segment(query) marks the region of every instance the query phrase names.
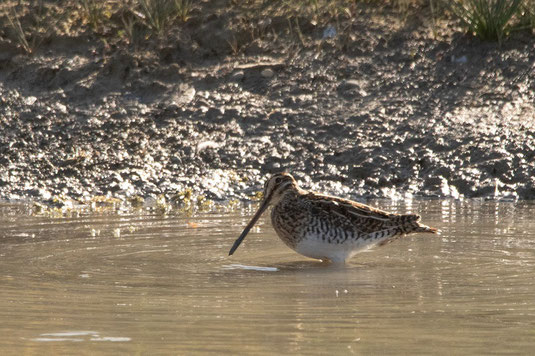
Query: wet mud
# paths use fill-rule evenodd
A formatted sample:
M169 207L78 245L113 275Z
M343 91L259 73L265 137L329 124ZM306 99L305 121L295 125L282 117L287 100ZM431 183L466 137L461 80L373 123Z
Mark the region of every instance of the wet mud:
M58 38L48 43L34 56L21 55L13 45L3 41L0 62L0 200L32 199L45 202L59 196L83 201L99 194L125 199L133 196L170 198L188 188L213 200L248 199L261 188L268 174L280 171L291 171L304 187L353 198L406 196L535 199L535 36L518 32L502 44L485 42L444 27L437 36L423 20L402 21L388 12L374 17L364 12L325 37L325 29L302 24L308 43L300 43L283 31L284 23L273 18L264 34L236 53L229 38L239 41L245 33L221 29L229 19L224 16L191 24L188 34L155 49L133 50L110 48L88 36Z

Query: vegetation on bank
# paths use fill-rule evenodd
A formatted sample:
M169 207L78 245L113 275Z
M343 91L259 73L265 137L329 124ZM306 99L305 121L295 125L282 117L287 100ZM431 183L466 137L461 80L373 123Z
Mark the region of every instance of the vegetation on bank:
M42 215L50 217L74 217L89 213L94 214L121 213L135 211L139 212L144 211L152 214L163 215L193 216L199 213L216 212L232 212L237 211L243 208L244 204L238 200L234 199L222 201L214 201L201 194L194 194L190 188L179 192L169 200L166 200L165 196L161 195L155 198L144 198L140 196L133 196L126 199L120 199L109 195L103 196L93 196L89 200L85 201L74 200L64 196L55 196L46 202L34 202L29 205L30 210L29 213L33 215ZM250 201L254 203L261 202L263 191L259 191L250 197Z
M205 1L183 0L8 0L0 3L0 41L8 41L29 54L35 53L40 47L56 36L92 35L108 46L125 46L142 47L155 42L164 42L174 34L180 34L185 27L193 31L214 17L229 16L232 20L227 22L248 35L231 36L225 40L230 53L238 53L242 47L268 34L275 36L290 35L305 46L311 33L310 28L325 28L332 25L333 31L323 33L330 38L344 32L343 23L362 14L363 8L387 9L399 15L400 20L409 22L412 16L424 14L430 25L430 32L435 33L436 20L457 21L463 30L484 40L503 41L512 31L521 30L535 31L535 0L333 0L215 0Z

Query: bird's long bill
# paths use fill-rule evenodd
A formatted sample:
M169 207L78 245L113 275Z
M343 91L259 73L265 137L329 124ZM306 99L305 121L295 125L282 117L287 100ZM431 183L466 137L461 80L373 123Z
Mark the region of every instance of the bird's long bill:
M229 252L229 256L232 255L242 242L250 230L258 220L262 214L266 209L268 206L271 199L271 197L266 197L261 204L261 205L258 210L252 218L239 237L237 238Z

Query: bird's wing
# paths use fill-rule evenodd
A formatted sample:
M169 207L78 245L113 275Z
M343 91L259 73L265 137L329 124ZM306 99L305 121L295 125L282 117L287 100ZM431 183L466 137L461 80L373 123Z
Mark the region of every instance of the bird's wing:
M364 204L349 200L315 193L309 193L308 200L312 209L330 216L337 216L349 222L357 230L363 233L370 233L395 227L411 222L416 222L420 217L415 214L402 215L389 213Z

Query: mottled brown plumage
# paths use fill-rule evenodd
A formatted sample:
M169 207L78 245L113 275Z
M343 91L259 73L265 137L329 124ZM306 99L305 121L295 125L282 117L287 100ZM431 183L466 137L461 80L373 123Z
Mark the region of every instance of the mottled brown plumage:
M412 214L403 215L393 214L350 200L311 192L299 188L294 178L289 173L279 173L270 178L266 183L264 190L264 198L259 209L234 244L229 253L231 256L261 215L269 205L273 205L271 216L272 224L278 235L285 244L297 252L308 257L342 263L359 251L377 245L383 245L405 234L416 232L437 233L437 229L420 224L418 215Z

